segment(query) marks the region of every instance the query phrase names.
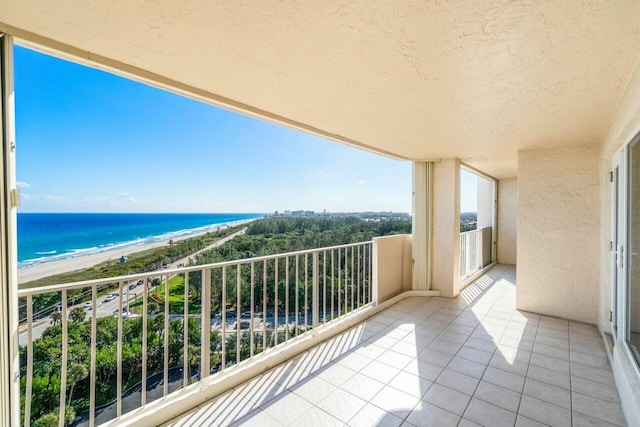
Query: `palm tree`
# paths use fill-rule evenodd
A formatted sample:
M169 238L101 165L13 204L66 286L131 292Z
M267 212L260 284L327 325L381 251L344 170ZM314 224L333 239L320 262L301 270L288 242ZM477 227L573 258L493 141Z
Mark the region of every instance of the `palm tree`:
M60 325L61 323L62 315L60 311L55 311L51 313L50 317L51 319L50 324L55 326L56 325Z
M82 322L84 321L86 316L86 312L84 308L80 307L74 307L76 308L72 309L69 315L69 320L72 322Z

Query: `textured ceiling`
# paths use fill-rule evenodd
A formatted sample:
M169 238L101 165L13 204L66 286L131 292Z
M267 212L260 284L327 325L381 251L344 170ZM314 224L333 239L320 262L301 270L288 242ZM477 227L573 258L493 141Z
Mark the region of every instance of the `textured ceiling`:
M210 1L154 1L0 0L0 27L21 38L114 68L135 67L125 71L152 79L170 81L201 92L200 96L301 128L312 129L343 141L402 158L421 160L457 157L500 179L517 175L517 150L550 145L595 142L602 140L639 58L639 2L635 0L423 1Z

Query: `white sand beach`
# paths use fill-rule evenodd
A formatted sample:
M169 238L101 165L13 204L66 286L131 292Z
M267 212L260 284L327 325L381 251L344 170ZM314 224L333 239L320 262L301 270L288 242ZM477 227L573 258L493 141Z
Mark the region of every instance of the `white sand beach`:
M155 242L150 244L133 246L119 249L107 250L103 252L64 259L49 262L45 262L31 266L18 269L18 284L26 283L35 280L54 275L91 267L106 261L119 259L123 256L168 245L170 240ZM254 221L254 219L249 219L231 223L225 226L221 226L220 229L247 223ZM201 232L184 238L190 238L205 234L208 232Z

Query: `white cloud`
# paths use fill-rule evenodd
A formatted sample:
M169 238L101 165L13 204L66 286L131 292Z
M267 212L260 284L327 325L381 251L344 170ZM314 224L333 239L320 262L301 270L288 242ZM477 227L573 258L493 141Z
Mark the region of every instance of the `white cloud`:
M365 184L365 181L361 179L360 179L356 181L358 182L357 183L361 185Z
M16 184L17 188L31 188L31 185L29 183L25 182L17 181Z

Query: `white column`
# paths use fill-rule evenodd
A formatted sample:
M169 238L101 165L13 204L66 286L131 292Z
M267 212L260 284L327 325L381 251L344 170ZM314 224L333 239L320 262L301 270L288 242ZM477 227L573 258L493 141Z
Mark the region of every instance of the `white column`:
M413 277L412 281L414 290L427 290L431 289L431 258L430 254L431 236L431 220L432 174L433 164L428 162L413 162L413 210L412 219L413 223L412 242L413 272Z

